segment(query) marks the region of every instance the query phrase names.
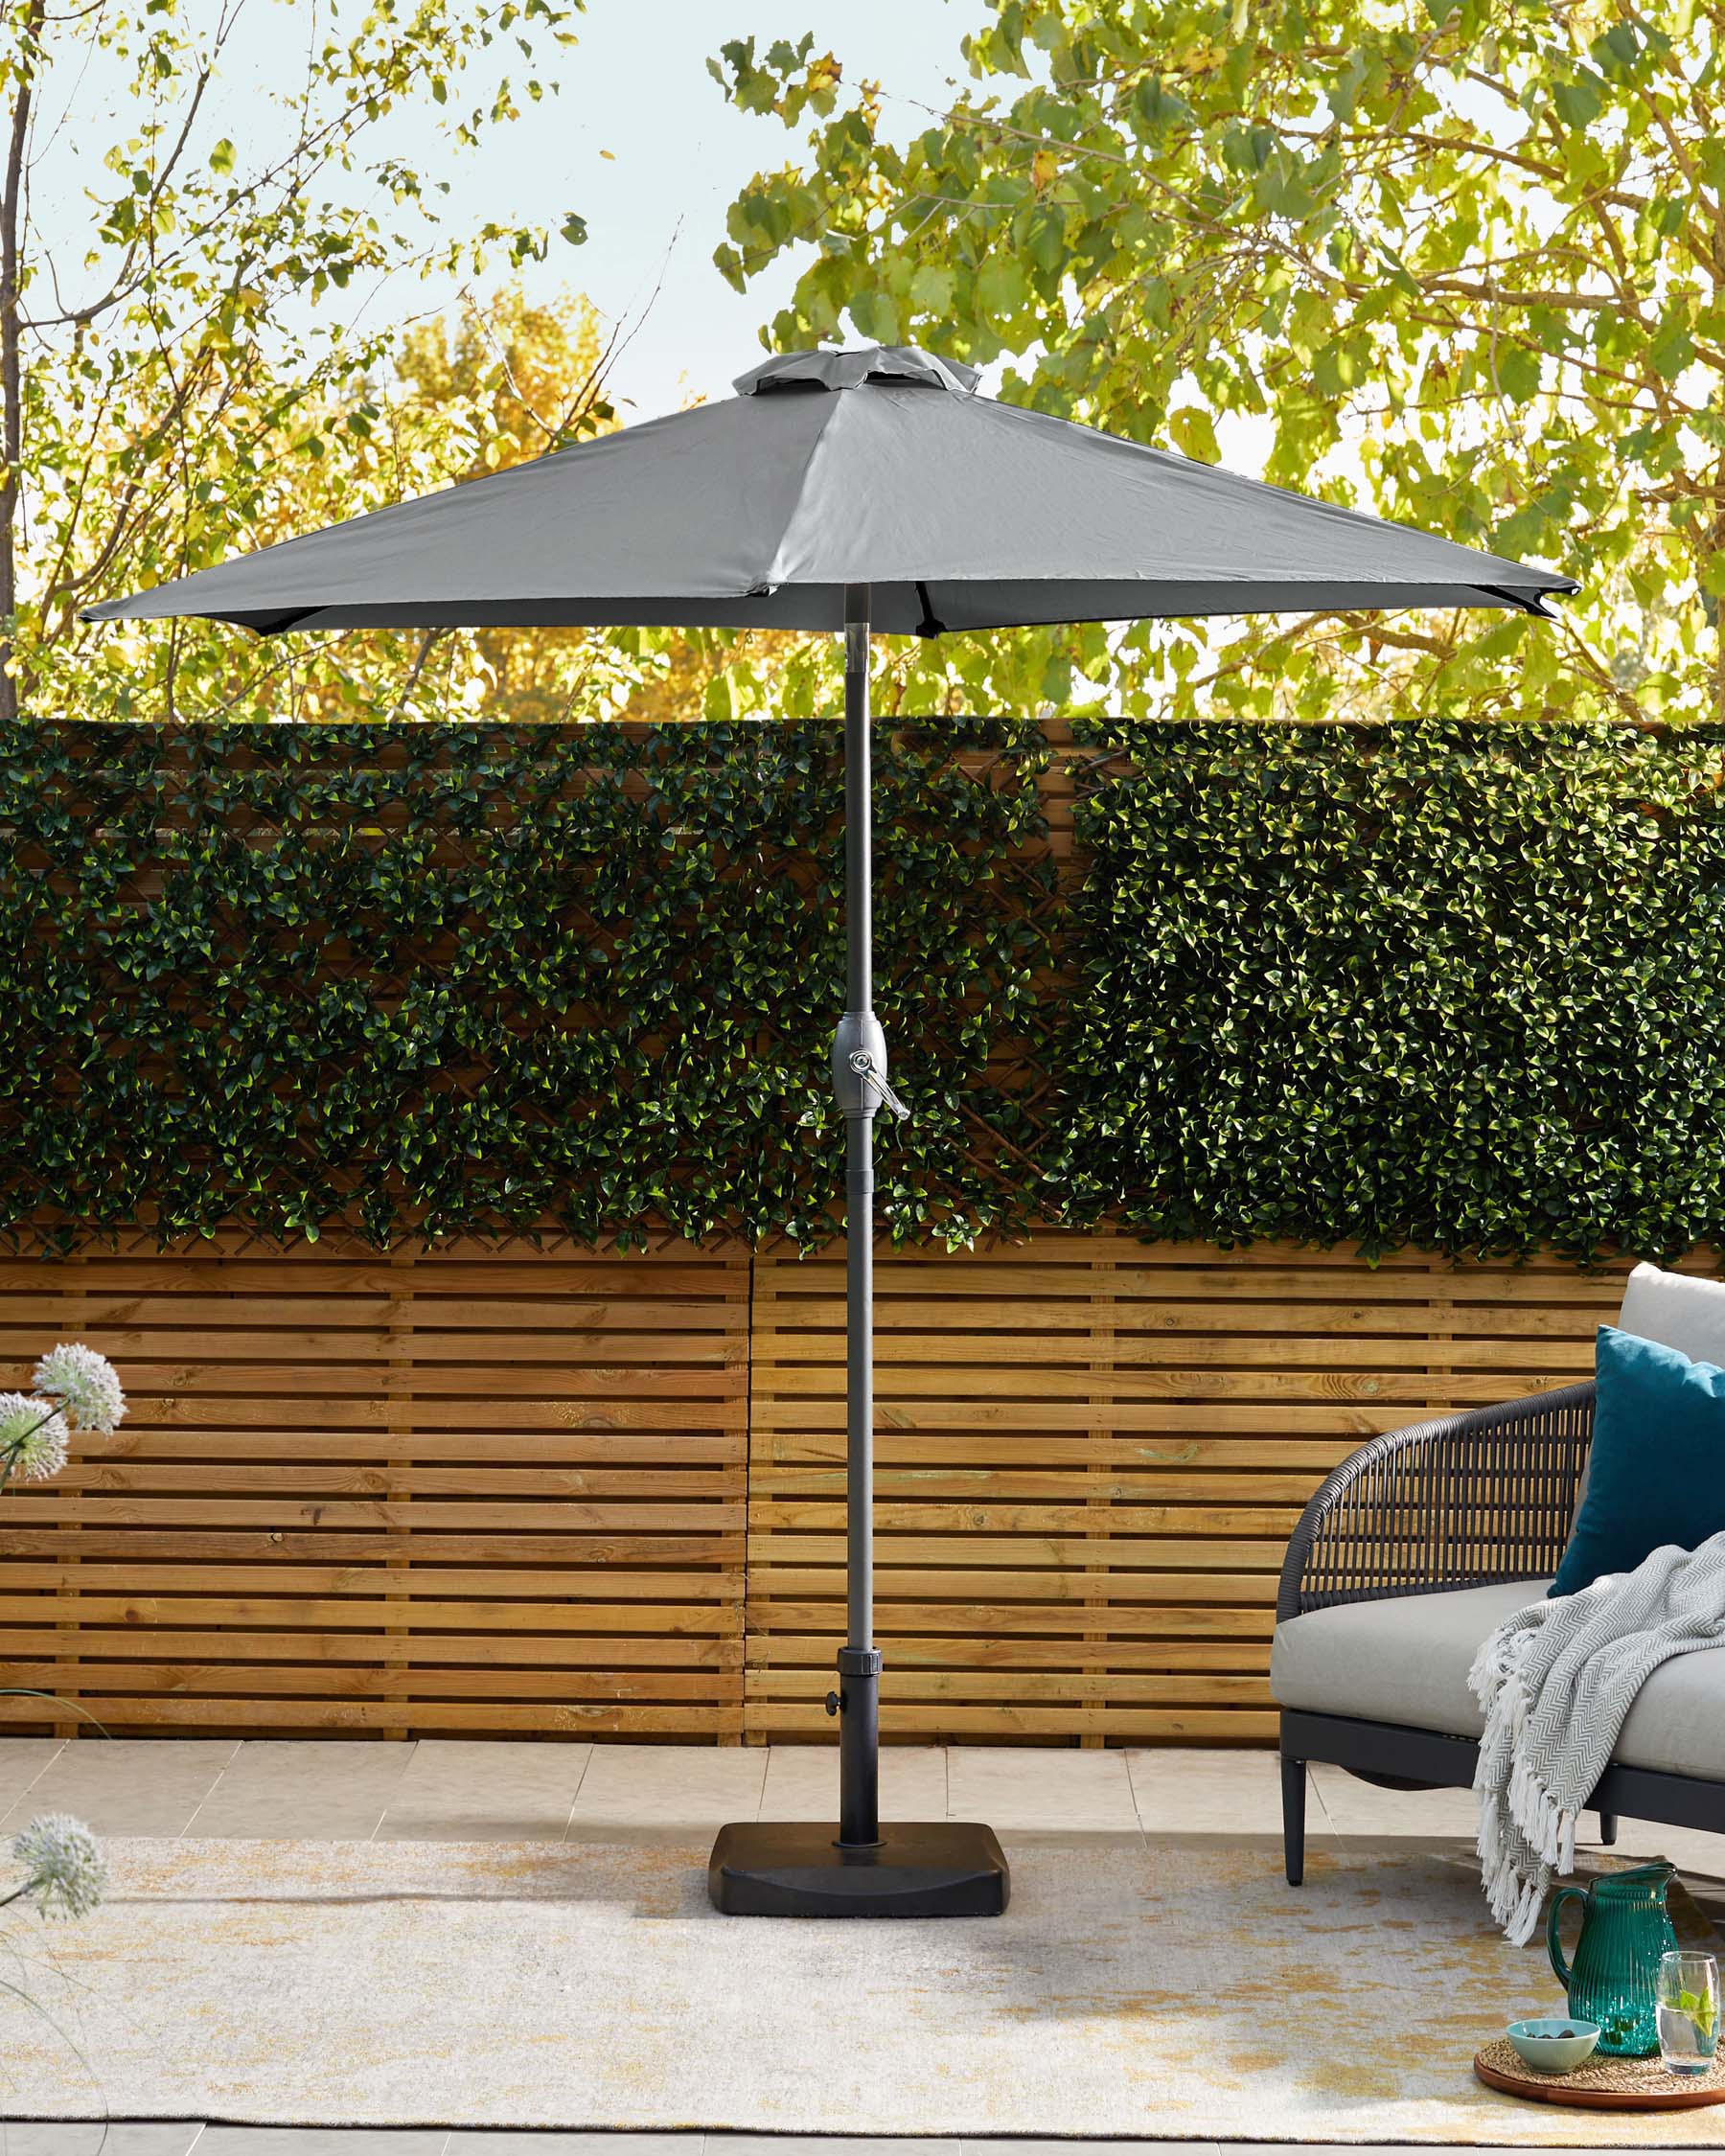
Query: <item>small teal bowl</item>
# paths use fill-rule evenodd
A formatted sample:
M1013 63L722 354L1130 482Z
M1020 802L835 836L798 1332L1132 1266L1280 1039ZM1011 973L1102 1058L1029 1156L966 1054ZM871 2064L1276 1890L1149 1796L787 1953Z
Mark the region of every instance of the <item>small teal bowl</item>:
M1600 2033L1598 2025L1573 2017L1530 2019L1509 2024L1506 2031L1508 2041L1525 2063L1536 2071L1557 2075L1574 2072L1593 2053Z

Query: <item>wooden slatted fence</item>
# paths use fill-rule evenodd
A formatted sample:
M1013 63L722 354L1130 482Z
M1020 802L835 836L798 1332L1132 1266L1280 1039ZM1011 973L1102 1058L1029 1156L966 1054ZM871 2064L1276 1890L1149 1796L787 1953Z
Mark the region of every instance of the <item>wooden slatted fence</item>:
M1147 1246L1114 1236L1050 1235L978 1254L881 1257L877 1269L877 1631L886 1655L882 1728L900 1736L1147 1742L1257 1741L1275 1734L1266 1679L1277 1570L1298 1511L1326 1472L1364 1438L1448 1407L1506 1400L1589 1373L1595 1325L1616 1311L1622 1269L1593 1278L1556 1261L1462 1268L1414 1255L1369 1268L1347 1254ZM817 1732L842 1623L843 1300L840 1260L756 1259L752 1363L748 1730L757 1737Z
M417 1733L552 1732L741 1738L748 1253L660 1243L644 1257L460 1248L396 1258L313 1246L288 1255L221 1245L166 1257L144 1253L0 1265L0 1383L25 1384L32 1356L59 1337L81 1338L116 1361L132 1407L113 1439L80 1439L72 1467L54 1487L9 1489L0 1532L0 1656L10 1684L52 1689L115 1729ZM39 1702L0 1698L0 1723L40 1721Z
M572 1733L736 1741L819 1736L842 1619L842 1261L837 1250L817 1259L659 1242L643 1255L468 1247L391 1257L324 1243L288 1254L234 1244L0 1263L0 1386L25 1384L33 1357L58 1338L84 1339L115 1358L134 1405L115 1439L82 1441L64 1479L0 1498L0 1660L8 1684L51 1689L122 1732ZM1571 1382L1590 1366L1593 1327L1617 1308L1622 1268L1591 1277L1554 1260L1459 1268L1414 1255L1369 1268L1346 1253L1146 1246L1116 1236L1052 1235L973 1253L882 1254L878 1268L879 1617L887 1735L1062 1742L1261 1742L1274 1732L1265 1681L1276 1570L1289 1527L1321 1477L1361 1438L1440 1411ZM0 1725L41 1726L41 1702L5 1697Z

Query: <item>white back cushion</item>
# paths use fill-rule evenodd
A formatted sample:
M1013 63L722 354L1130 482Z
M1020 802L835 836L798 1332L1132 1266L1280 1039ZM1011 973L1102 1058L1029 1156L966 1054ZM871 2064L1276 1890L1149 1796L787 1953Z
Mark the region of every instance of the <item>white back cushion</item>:
M1725 1367L1725 1282L1668 1273L1646 1262L1636 1265L1627 1281L1618 1321L1621 1330L1674 1349L1690 1358Z

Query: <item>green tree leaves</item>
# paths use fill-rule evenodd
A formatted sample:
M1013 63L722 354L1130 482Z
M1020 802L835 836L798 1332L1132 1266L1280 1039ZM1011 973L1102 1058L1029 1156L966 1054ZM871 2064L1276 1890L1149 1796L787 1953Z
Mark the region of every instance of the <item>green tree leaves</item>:
M204 566L217 558L461 475L467 411L419 411L382 453L362 454L408 303L376 304L429 271L472 280L489 259L543 259L552 234L540 220L468 225L449 215L449 179L424 172L391 149L390 120L413 103L445 106L456 144L471 144L555 84L538 70L566 43L583 0L409 0L343 16L298 9L306 44L285 80L247 89L247 128L228 134L217 123L225 75L243 55L250 14L189 0L129 0L58 16L24 0L0 19L0 78L33 189L90 197L79 241L53 252L17 195L0 203L18 245L16 308L0 291L0 347L16 338L18 373L0 363L0 396L19 491L0 493L0 624L20 710L104 717L287 709L287 668L232 638L186 629L152 637L89 633L75 618L83 604ZM308 662L356 705L390 712L414 654L360 641ZM557 228L570 245L586 239L584 220L567 212ZM16 607L7 598L6 564L17 567Z
M739 282L788 252L802 271L793 298L766 331L773 346L878 328L886 292L896 334L980 363L1006 359L1002 395L1132 435L1210 454L1198 421L1268 413L1275 429L1266 476L1457 537L1530 552L1582 581L1561 630L1509 646L1480 619L1254 624L1127 635L1111 645L1110 698L1127 714L1192 715L1163 685L1181 672L1238 708L1280 714L1624 715L1673 722L1725 717L1725 644L1707 598L1725 538L1725 4L1676 0L1648 16L1590 0L1377 7L1356 0L975 0L965 52L976 82L907 144L893 103L845 89L789 166L757 175L732 214L754 242L726 258ZM805 60L780 54L746 102L791 124ZM1169 634L1209 654L1202 666L1163 651ZM735 97L745 78L724 61L715 70Z

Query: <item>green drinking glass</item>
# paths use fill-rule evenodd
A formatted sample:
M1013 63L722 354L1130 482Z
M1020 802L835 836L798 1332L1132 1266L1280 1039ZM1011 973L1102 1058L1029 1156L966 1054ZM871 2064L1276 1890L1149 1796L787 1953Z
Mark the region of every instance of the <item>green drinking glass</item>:
M1659 2052L1658 1985L1661 1960L1678 1945L1665 1901L1675 1868L1663 1859L1594 1879L1587 1887L1564 1886L1553 1895L1548 1915L1547 1943L1552 1968L1567 1991L1570 2014L1599 2026L1599 2053L1626 2057L1648 2057ZM1582 1905L1583 1922L1572 1963L1564 1960L1559 1936L1560 1915L1571 1900Z

